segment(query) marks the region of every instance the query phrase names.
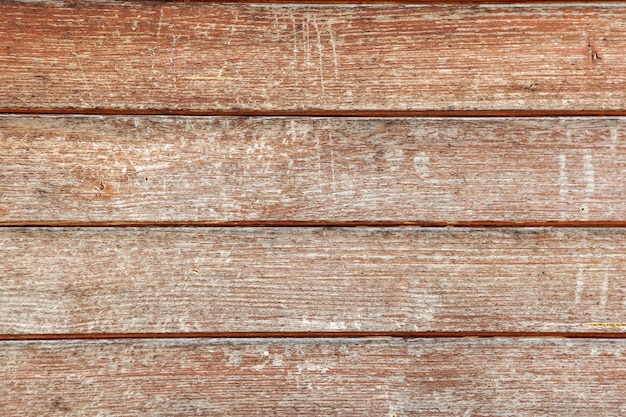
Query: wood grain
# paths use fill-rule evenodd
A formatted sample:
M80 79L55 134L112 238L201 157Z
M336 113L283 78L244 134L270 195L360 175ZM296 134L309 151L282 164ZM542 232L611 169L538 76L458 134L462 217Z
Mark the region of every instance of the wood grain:
M624 222L626 218L625 192L626 152L624 141L626 118L565 118L531 119L497 118L476 119L446 118L255 118L233 117L44 117L0 116L0 221L1 225L130 222L192 222L209 223L250 222L374 222L378 221L453 224L467 222Z
M0 334L161 333L198 332L554 332L623 332L625 297L622 278L626 272L626 234L623 229L499 229L357 228L69 228L4 228L0 230Z
M626 8L623 4L506 6L502 5L376 6L308 6L189 3L157 1L139 2L4 1L0 3L0 108L4 111L64 111L81 110L130 112L245 112L458 111L521 111L622 112L626 101L626 55Z
M0 342L0 370L4 376L0 382L0 412L4 415L39 416L44 415L107 416L254 415L289 415L312 416L328 415L431 416L577 416L590 415L619 416L625 411L623 399L626 394L626 341L609 341L513 339L399 340L269 340L223 341L201 340L86 342Z

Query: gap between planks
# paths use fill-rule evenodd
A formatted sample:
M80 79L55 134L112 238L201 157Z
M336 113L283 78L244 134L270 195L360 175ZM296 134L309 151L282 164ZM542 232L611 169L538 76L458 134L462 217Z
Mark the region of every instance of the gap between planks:
M526 110L516 109L494 110L323 110L319 109L287 110L250 110L246 109L236 110L180 110L167 108L152 110L124 109L108 109L96 108L92 109L70 108L48 109L13 108L0 108L0 115L29 116L54 116L58 115L69 116L176 116L203 117L323 117L346 118L517 118L592 117L626 117L626 109L615 110L597 109L567 110Z
M305 228L317 227L322 228L390 228L410 227L419 228L626 228L626 221L524 221L520 222L510 221L483 221L449 222L407 221L273 221L180 221L105 221L101 222L51 221L0 221L0 228L17 227L27 228L31 227L64 228L102 228L106 227L125 228L185 228L189 227L222 228L252 227L265 228L292 228L296 227Z
M54 334L0 334L0 341L35 341L58 340L101 340L134 339L140 340L149 339L314 339L416 339L467 338L515 338L519 339L532 338L598 339L626 339L626 332L587 333L583 332L497 332L489 331L467 332L399 332L394 332L196 332L174 333L88 333Z
M506 5L511 5L519 7L526 5L546 5L554 4L560 6L565 6L572 5L577 7L587 5L623 3L623 0L605 0L591 4L585 0L355 0L245 0L167 0L173 3L203 3L226 4L261 4L296 5L319 5L323 6L332 5L361 6L374 5L407 5L420 6L443 5L469 5L473 6ZM147 3L151 0L122 0L123 3Z

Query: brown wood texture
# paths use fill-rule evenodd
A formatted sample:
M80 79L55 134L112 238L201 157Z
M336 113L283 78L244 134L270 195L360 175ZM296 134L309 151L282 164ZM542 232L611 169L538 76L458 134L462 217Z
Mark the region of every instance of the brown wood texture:
M5 228L0 231L0 278L0 333L5 335L105 333L263 332L519 332L620 332L625 328L624 311L626 300L622 279L626 271L626 233L618 229L305 228L48 228Z
M546 340L522 339L388 340L249 340L241 341L201 340L86 342L0 342L0 396L0 412L4 415L140 416L223 415L234 416L269 415L450 416L621 416L625 410L623 399L626 394L626 341Z
M450 224L468 222L620 222L626 220L625 190L626 154L624 139L626 119L620 118L364 118L285 118L121 116L49 117L0 115L0 225L138 222L198 222L203 223L254 222L371 222L382 221Z
M343 0L329 0L329 4L228 4L224 2L0 0L0 376L0 416L374 415L383 416L616 416L626 414L626 204L626 141L626 3L562 4L500 4L507 0L398 1L415 5L355 5Z
M0 67L0 108L4 110L37 111L234 112L247 113L387 111L508 111L623 112L626 95L626 22L626 8L622 4L507 6L500 5L378 6L307 6L150 2L120 2L4 1L0 3Z

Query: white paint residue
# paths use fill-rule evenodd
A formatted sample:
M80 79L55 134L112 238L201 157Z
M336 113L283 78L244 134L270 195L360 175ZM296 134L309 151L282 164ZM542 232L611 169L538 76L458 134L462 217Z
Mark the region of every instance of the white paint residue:
M579 268L579 272L578 272L576 285L575 294L575 302L576 304L580 303L582 294L584 287L585 280L583 272L583 268Z
M336 182L335 175L334 154L332 136L332 134L333 133L329 132L329 142L331 161L331 173L332 181L333 201L337 200L336 199Z
M331 330L345 330L349 327L343 322L337 322L333 321L328 323L328 329Z
M422 152L413 158L415 171L419 174L421 178L425 178L429 176L429 168L430 158L426 153Z
M243 353L239 351L233 351L225 348L224 353L228 358L227 361L227 365L237 367L241 366L243 359Z
M303 317L301 322L302 326L305 331L325 331L342 330L346 330L350 328L345 322L332 320L333 321L326 321L310 319L309 320L307 316Z
M319 137L316 133L315 137L317 154L317 162L318 180L319 190L321 194L323 191L323 177L321 161L321 147Z
M426 324L432 322L436 312L436 308L440 301L440 296L426 293L422 290L410 290L406 293L411 296L411 303L417 311L417 318L422 326L427 327Z
M593 158L589 151L586 151L584 157L583 155L584 175L587 195L593 194L595 187L595 172L593 164Z
M559 158L559 182L558 180L559 188L559 193L561 205L561 219L565 219L567 216L565 206L566 202L567 204L568 188L567 160L566 155L560 153Z
M567 159L566 155L561 154L559 157L559 187L560 185L559 195L563 201L567 196L568 191L567 188L568 177L567 172Z
M402 168L402 164L404 157L404 153L402 149L393 149L385 153L385 159L388 165L389 171L394 172L400 171Z
M582 211L584 212L585 218L588 216L589 210L589 203L590 199L593 195L595 190L595 172L593 164L593 157L589 150L585 150L585 154L583 156L583 172L585 184L585 202Z
M132 161L127 157L128 160L137 172L148 171L166 170L170 167L170 163L166 162L163 162L145 165L133 165Z
M318 372L322 374L325 374L329 369L329 367L322 364L316 363L312 363L314 362L310 360L306 360L303 364L298 364L297 367L298 371L300 374L304 371L314 372Z
M274 356L273 355L272 366L283 366L283 359L282 355L276 354Z
M293 144L297 143L297 133L295 127L295 123L292 119L290 122L290 126L288 132L289 132L289 136L291 139L291 144ZM288 145L288 140L286 136L283 140L283 145Z
M601 288L600 303L601 307L605 309L608 300L609 280L608 273L605 273Z
M610 132L610 139L611 143L610 150L615 152L618 141L618 133L617 128L612 128Z

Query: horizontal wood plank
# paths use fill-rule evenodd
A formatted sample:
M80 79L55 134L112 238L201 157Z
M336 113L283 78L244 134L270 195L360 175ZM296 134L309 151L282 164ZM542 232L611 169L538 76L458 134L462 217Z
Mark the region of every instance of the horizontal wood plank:
M531 118L441 119L351 118L127 117L116 116L52 117L0 116L0 225L69 223L144 222L366 222L379 221L453 224L467 222L624 222L626 218L625 192L626 152L624 141L626 118Z
M312 416L328 415L429 416L552 416L623 415L626 392L626 341L612 341L512 339L380 340L351 341L347 340L268 340L226 341L202 340L87 342L0 342L0 397L0 414L25 416L58 415L89 416L104 414L112 416L248 415L289 415Z
M287 111L516 111L623 111L626 97L626 8L623 4L507 6L500 5L378 6L324 6L217 4L156 1L144 2L2 1L0 7L0 109L28 111L80 110L109 111L276 112Z
M379 228L136 228L0 228L0 335L109 333L252 332L560 332L620 332L626 329L624 322L625 295L622 281L626 271L626 232L622 229L469 229Z

